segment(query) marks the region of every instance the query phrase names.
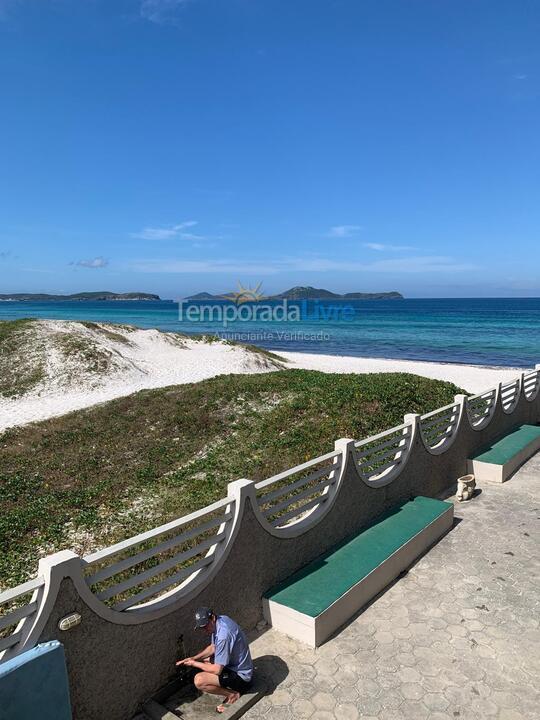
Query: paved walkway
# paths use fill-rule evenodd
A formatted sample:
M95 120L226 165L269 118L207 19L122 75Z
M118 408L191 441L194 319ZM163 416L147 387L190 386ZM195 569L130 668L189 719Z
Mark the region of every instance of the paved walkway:
M254 656L279 656L265 660L274 678L275 690L245 714L245 718L336 720L372 719L457 720L492 718L499 720L540 720L540 535L540 453L504 485L485 485L481 494L468 503L456 504L457 523L452 531L405 575L330 641L315 651L270 629L251 643Z

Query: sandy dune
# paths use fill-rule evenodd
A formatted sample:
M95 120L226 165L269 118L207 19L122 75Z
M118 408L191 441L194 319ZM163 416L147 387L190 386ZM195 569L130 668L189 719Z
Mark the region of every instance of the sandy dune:
M39 383L17 397L0 397L0 430L60 415L133 393L139 390L195 382L224 373L256 373L274 371L287 367L342 373L406 372L431 378L451 381L472 394L488 389L498 383L513 379L521 370L395 360L387 360L288 352L279 354L287 361L280 365L265 354L219 341L194 340L171 333L98 323L82 323L67 321L40 320L34 322L26 344L11 361L11 367L40 367L43 376Z
M146 389L196 382L224 373L258 373L276 369L281 366L262 354L224 342L212 342L187 338L172 333L123 327L95 323L90 328L78 322L37 320L25 360L31 355L34 363L43 362L45 376L39 384L23 395L15 398L0 397L0 430L38 420L46 419Z

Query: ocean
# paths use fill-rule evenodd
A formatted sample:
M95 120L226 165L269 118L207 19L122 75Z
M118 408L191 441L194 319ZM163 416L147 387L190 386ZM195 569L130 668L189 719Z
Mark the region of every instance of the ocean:
M420 299L361 301L321 301L305 304L289 302L288 314L273 312L279 303L271 301L272 315L269 319L252 316L246 320L234 319L226 327L216 318L193 318L207 303L191 303L194 308L191 320L186 317L186 307L180 320L178 303L167 301L90 301L0 302L0 320L11 320L25 317L70 320L99 321L130 324L143 328L151 328L195 334L212 334L274 350L329 354L515 367L531 367L540 362L540 298L491 299ZM250 316L249 308L244 308L243 317Z

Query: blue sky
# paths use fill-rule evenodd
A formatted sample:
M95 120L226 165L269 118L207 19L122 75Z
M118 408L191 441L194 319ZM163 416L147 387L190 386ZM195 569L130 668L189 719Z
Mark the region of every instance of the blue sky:
M262 281L265 292L279 291L296 284L309 284L338 291L400 290L409 297L540 296L540 5L533 0L141 0L0 0L0 292L30 291L139 290L174 297L200 290L222 291Z

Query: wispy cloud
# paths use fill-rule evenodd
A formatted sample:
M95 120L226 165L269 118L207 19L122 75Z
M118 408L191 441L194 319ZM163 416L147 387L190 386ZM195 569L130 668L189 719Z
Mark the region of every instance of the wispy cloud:
M9 250L5 250L7 251L0 251L0 260L5 260L11 257L11 251Z
M80 267L95 269L100 269L108 266L109 262L107 259L102 256L98 256L91 259L82 259L75 262L71 262L70 265L74 265Z
M358 231L362 230L362 226L356 225L337 225L330 228L327 234L328 237L339 238L346 238L355 235Z
M389 259L375 262L368 265L367 268L371 272L414 273L452 273L468 271L477 269L474 264L457 260L455 258L447 256L416 256L418 257L399 258Z
M180 232L179 237L184 240L189 240L197 242L198 241L203 241L210 238L209 237L209 236L191 233L181 233Z
M353 261L340 261L324 258L305 258L291 257L274 260L262 260L254 261L234 259L188 260L139 260L132 263L129 268L139 272L158 273L239 273L265 275L272 275L284 272L325 272L329 271L383 273L399 274L406 273L450 273L461 272L476 269L472 264L458 261L451 257L443 256L426 256L422 257L397 258L368 263Z
M377 243L364 243L363 246L371 250L378 251L386 251L390 252L395 251L409 251L417 249L412 246L406 246L392 245Z
M514 79L521 81L525 80L529 77L528 76L527 74L515 74L514 77Z
M336 261L324 258L302 259L294 259L290 268L302 271L322 271L359 272L382 273L426 273L457 272L471 270L475 267L470 264L457 261L453 257L443 256L419 256L404 258L396 258L367 263L356 261Z
M158 24L177 24L179 21L178 13L187 5L190 0L141 0L140 5L140 17L151 22Z
M167 240L175 238L188 239L202 239L202 236L196 236L190 233L182 232L186 229L196 226L199 222L191 220L174 225L162 227L146 227L136 233L131 233L131 237L148 240Z

